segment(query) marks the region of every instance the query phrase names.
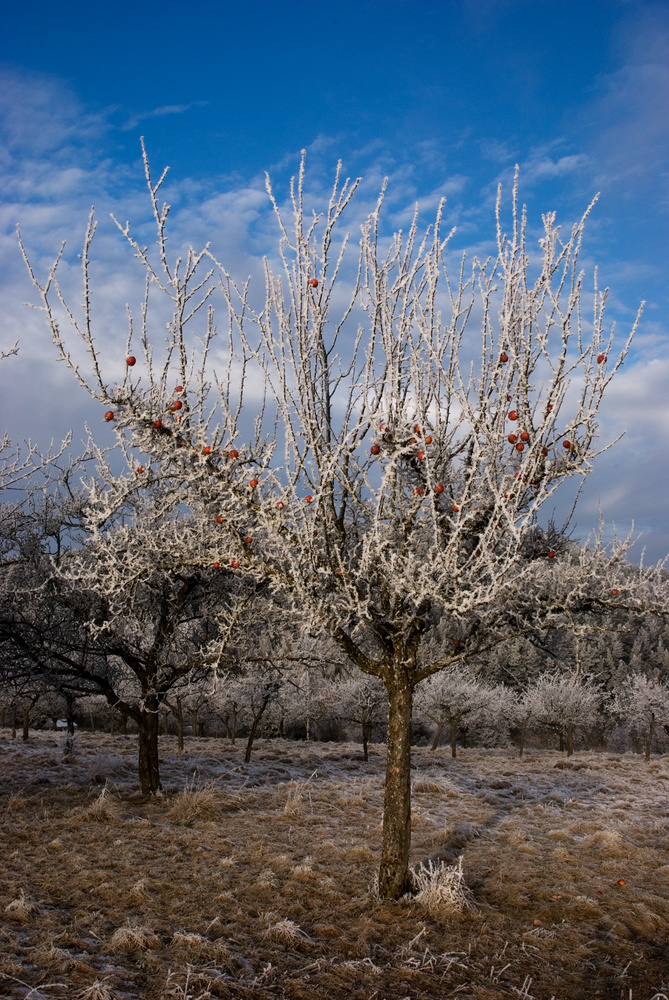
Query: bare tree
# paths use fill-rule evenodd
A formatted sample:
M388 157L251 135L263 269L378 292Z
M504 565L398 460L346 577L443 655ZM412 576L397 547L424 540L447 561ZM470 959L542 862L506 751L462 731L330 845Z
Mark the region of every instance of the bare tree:
M642 733L645 757L649 761L654 736L658 725L665 726L669 724L669 687L664 683L650 679L642 674L633 674L624 681L615 699L613 711L630 728L637 726Z
M528 689L525 700L525 708L538 724L549 728L558 733L560 740L560 749L566 749L567 756L573 755L573 740L576 732L591 727L596 720L597 713L602 704L603 698L601 689L589 678L575 674L571 676L557 672L550 674L544 674Z
M278 265L265 261L265 302L257 303L248 281L240 285L206 246L170 261L166 233L169 208L157 200L165 175L153 181L145 155L146 174L157 231L155 253L138 242L127 224L118 226L146 271L146 295L140 308L143 378L135 377L132 316L128 335L126 376L119 386L105 382L93 330L89 262L95 224L91 216L83 251L84 319L77 320L57 285L57 259L43 285L32 274L58 353L90 393L104 404L121 437L150 455L155 475L180 476L180 501L212 522L213 506L253 542L226 547L225 557L288 596L300 618L335 641L358 668L382 681L389 697L388 747L379 889L382 898L399 898L409 886L411 721L414 689L424 679L529 627L557 625L588 579L597 602L611 601L609 576L590 573L602 550L582 550L565 576L548 583L537 568L562 561L545 532L537 535L536 516L558 488L579 487L599 454L597 415L604 392L623 362L639 318L620 350L604 327L605 294L594 284L591 316L582 321L583 275L577 262L589 209L563 241L553 213L546 214L537 264L530 260L525 217L513 188L510 236L505 233L500 194L497 205L497 254L488 261L462 259L450 277L440 204L434 224L421 234L416 212L407 232L385 237L382 226L383 193L362 228L356 267L348 270L348 237L336 244L337 230L357 188L338 171L325 213L307 216L303 160L286 213L267 184L281 234ZM171 308L167 347L161 358L151 341L149 315L157 292ZM217 373L209 365L215 327L212 305L218 292L224 297L228 334ZM62 316L83 340L92 362L91 378L79 369L60 333ZM462 648L433 641L446 619L462 638ZM242 426L250 436L246 445L236 442ZM247 394L261 384L260 402ZM625 600L638 600L630 587Z
M368 762L368 747L375 727L385 723L387 716L387 699L384 687L379 678L358 676L337 683L340 706L339 711L344 720L358 724L361 728L363 745L363 759Z

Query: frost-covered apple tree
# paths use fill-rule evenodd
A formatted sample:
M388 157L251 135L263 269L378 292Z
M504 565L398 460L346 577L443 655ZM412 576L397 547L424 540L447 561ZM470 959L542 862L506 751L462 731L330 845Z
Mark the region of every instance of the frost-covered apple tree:
M177 480L181 504L209 520L212 550L201 557L268 581L308 630L328 635L360 670L383 681L388 697L388 746L379 888L382 898L399 898L409 885L411 720L414 691L422 680L529 627L564 623L565 607L586 579L594 600L606 603L612 591L608 570L593 579L584 553L566 592L544 580L559 557L550 535L537 530L537 515L559 488L577 490L598 455L597 413L605 391L626 356L630 338L616 351L603 323L606 294L595 285L586 314L582 306L583 278L578 261L587 214L563 238L553 213L545 214L537 259L531 258L524 210L519 210L514 186L508 236L498 197L496 253L487 261L464 258L449 271L449 236L442 232L443 203L432 225L421 232L417 212L406 232L383 235L383 194L362 227L358 247L338 234L359 182L344 181L338 167L330 199L321 214L306 211L304 158L286 208L266 185L278 222L279 254L265 260L264 296L218 261L208 245L174 258L167 246L168 207L157 200L166 173L154 182L145 156L146 176L157 229L156 245L146 248L125 223L118 226L145 272L146 293L128 331L126 376L118 384L104 378L90 279L90 256L95 224L91 218L83 249L84 310L75 316L57 285L57 260L43 284L33 277L60 356L101 405L127 444L150 456L152 475ZM213 371L214 300L221 295L226 336ZM69 322L90 354L90 376L60 331ZM227 525L225 546L217 546L216 515Z

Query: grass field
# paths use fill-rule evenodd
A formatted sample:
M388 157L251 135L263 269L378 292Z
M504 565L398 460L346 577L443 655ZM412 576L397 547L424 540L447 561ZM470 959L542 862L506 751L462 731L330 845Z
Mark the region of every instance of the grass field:
M519 760L512 751L468 750L452 761L445 750L414 752L413 863L453 864L449 892L427 891L392 905L375 900L373 885L379 854L385 748L372 745L368 764L355 744L258 741L251 764L243 764L243 746L217 740L191 739L180 756L173 738L160 739L164 795L148 802L137 791L135 740L131 737L79 733L71 760L63 759L63 736L35 733L27 745L0 732L0 997L99 1000L142 997L205 1000L210 997L306 1000L418 1000L524 998L650 1000L669 993L669 760L584 752L568 759L552 751L534 752Z

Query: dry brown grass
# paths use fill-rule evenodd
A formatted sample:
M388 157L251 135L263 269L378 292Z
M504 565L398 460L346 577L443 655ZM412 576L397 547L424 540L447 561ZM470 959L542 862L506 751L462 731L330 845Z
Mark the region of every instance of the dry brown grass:
M521 760L505 752L469 750L453 761L446 751L414 750L414 823L412 864L423 893L391 905L374 898L373 885L379 858L384 748L372 745L366 765L357 746L259 741L251 765L243 764L243 749L216 740L190 740L182 756L171 739L160 740L165 795L147 801L137 793L133 738L78 734L76 758L64 761L54 735L41 733L25 745L0 732L0 997L93 1000L210 1000L321 1000L443 1000L450 996L481 1000L604 1000L648 1000L669 991L669 761L582 752L570 761L553 752L531 753Z

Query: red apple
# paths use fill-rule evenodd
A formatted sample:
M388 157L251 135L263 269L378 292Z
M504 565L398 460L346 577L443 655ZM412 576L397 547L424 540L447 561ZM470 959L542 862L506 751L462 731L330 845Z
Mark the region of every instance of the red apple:
M217 561L213 563L213 567L218 569L219 567L220 569L220 562Z
M415 487L411 492L415 495L423 495L424 491L422 487Z
M239 451L235 449L231 449L229 453L229 457L232 459L236 459L239 455Z
M252 542L252 536L246 536L244 540L245 544L250 545Z
M254 478L253 478L249 480L249 485L252 489L258 486L258 480Z
M223 520L223 516L220 514L216 516L216 521L218 524L222 524L224 519Z
M309 281L309 285L314 288L318 287L318 280L315 278L311 278Z
M426 438L425 436L425 444L428 445L432 443L432 438L431 436L427 436Z
M133 367L136 363L136 357L132 356L130 356L126 358L126 363L128 367Z
M142 474L144 471L143 465L142 467L141 465L137 467L137 474Z
M211 446L208 446L208 445L203 447L203 454L208 455L211 453Z
M510 434L509 434L507 438L508 442L515 445L518 439L516 434L512 433Z
M612 593L613 596L617 596L619 594L619 590L617 589L613 589L611 593Z
M104 417L105 421L109 422L113 420L114 418L114 412L110 410L105 412Z
M444 491L444 487L443 484L439 483L435 485L435 493L440 494Z
M306 495L304 499L306 504L311 504L313 501L313 496L311 495Z
M500 361L503 363L507 363L509 359L508 360L508 356L504 351L500 356Z
M370 449L371 454L376 456L380 454L381 449L379 445L377 444L373 444Z
M177 385L175 388L175 392L178 393L182 393L183 391L183 386L181 385Z
M234 558L231 562L232 568L235 569L239 567L239 561L235 559Z
M460 639L458 638L454 638L452 641L455 646L456 644L456 646L460 644Z
M458 504L453 503L452 506L452 511L454 512L458 512L460 508Z
M567 450L571 450L573 447L573 445L571 441L567 439L566 438L563 442L563 448Z
M158 429L162 429L163 425L162 421L158 419L156 420L155 420L153 424L154 428Z
M171 408L174 410L180 410L183 406L183 404L181 400L175 400L172 404Z
M546 457L547 455L548 457L548 449L544 447L543 447L541 451L542 456Z
M417 452L417 459L420 460L424 460L426 456L426 452L422 450Z
M418 423L414 425L413 429L415 433L420 434L422 433L422 430L420 424L418 424Z
M278 501L276 504L277 509L281 510L284 509L285 504L281 501Z
M549 551L548 556L550 558L554 558L556 554L553 550Z
M517 421L518 417L517 411L513 410L511 410L508 414L508 418L513 421Z
M600 364L605 363L607 359L607 356L603 354L599 354L597 357L597 363Z
M521 452L523 451L525 446L522 442L518 442L515 446L515 447L517 451Z

